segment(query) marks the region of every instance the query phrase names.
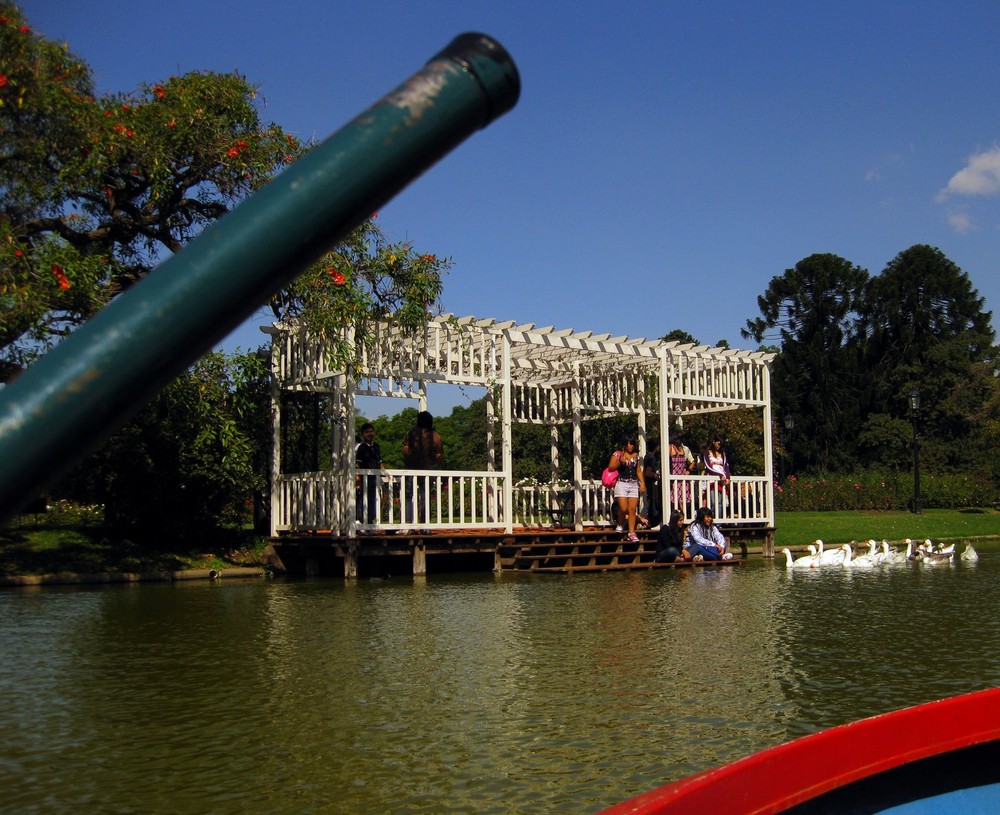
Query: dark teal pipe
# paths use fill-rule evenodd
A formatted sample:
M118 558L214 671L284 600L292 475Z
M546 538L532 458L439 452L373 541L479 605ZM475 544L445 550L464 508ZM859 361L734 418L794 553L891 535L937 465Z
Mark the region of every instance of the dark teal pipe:
M520 81L516 65L498 42L482 34L461 34L419 72L327 139L93 318L0 392L0 520L10 517L117 428L148 399L235 328L272 295L463 140L514 107L520 94Z

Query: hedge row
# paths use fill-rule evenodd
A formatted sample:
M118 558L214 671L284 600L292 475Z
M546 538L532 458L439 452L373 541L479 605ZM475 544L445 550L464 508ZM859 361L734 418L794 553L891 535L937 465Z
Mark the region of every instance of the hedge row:
M912 509L914 497L914 481L912 473L866 471L850 474L808 474L788 476L782 483L775 485L775 505L777 511L905 510ZM998 500L998 488L990 479L981 476L961 474L940 474L931 472L920 476L921 507L950 509L993 506Z

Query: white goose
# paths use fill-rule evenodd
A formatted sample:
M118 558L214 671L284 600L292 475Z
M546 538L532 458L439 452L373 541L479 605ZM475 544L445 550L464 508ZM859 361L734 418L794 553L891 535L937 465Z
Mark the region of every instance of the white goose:
M843 546L845 553L845 557L843 565L850 568L872 568L878 565L876 559L876 544L874 540L869 540L869 551L855 558L852 557L852 550L849 544Z
M786 568L790 569L795 568L814 568L820 565L818 559L816 546L811 543L808 547L809 554L794 559L791 550L787 548L783 548L782 552L786 555Z
M951 563L954 559L954 545L947 547L935 547L933 543L930 539L926 539L924 543L919 547L921 563L928 565L942 565Z
M979 556L977 552L969 541L965 541L965 550L961 553L960 558L962 561L969 562L978 562Z
M818 547L818 555L821 566L838 565L842 565L845 559L845 553L844 549L840 547L830 550L824 550L824 544L822 540L817 540L816 543Z
M892 565L905 564L908 560L908 554L904 552L892 548L887 540L883 540L881 545L884 558L883 563L886 565Z

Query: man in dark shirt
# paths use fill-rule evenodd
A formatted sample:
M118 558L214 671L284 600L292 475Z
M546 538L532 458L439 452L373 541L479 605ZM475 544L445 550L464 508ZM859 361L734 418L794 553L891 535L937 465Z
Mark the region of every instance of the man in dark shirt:
M368 524L375 523L377 512L377 492L381 474L368 473L357 475L356 480L356 517L359 522L365 522L366 515ZM362 441L356 446L356 468L364 470L380 470L384 469L380 447L375 440L375 429L373 424L365 423L361 429Z

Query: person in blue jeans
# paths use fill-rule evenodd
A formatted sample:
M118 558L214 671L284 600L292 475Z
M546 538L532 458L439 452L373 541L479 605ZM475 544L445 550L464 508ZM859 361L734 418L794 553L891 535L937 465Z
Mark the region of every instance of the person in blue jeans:
M697 511L695 521L689 528L685 550L693 561L709 561L728 560L732 558L732 554L727 551L727 543L721 531L714 524L714 516L712 511L708 506L703 506Z

